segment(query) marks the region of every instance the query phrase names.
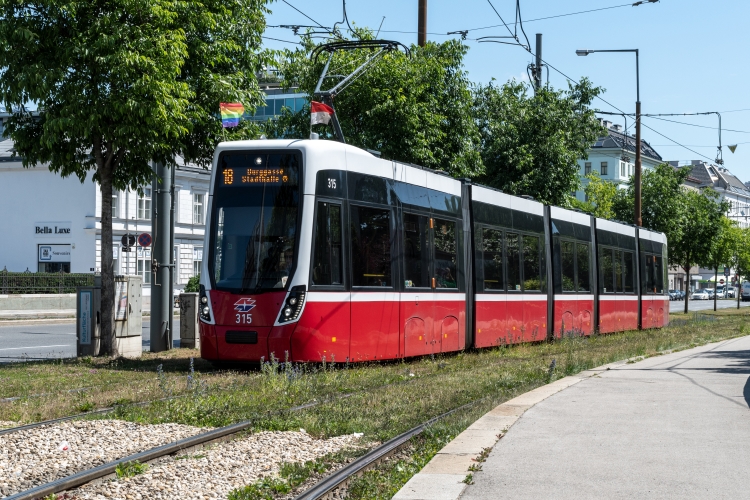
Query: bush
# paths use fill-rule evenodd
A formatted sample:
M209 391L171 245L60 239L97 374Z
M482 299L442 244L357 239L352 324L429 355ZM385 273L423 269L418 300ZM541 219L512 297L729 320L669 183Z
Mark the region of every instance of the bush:
M199 274L190 278L187 283L184 289L184 293L195 293L199 292L200 278Z

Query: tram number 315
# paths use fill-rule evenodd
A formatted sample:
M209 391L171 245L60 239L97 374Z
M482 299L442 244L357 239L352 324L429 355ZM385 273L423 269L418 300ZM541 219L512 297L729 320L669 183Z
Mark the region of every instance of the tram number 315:
M336 189L336 179L330 178L328 178L328 188L331 189Z
M252 314L248 313L244 313L242 314L236 314L236 324L251 324L252 322Z

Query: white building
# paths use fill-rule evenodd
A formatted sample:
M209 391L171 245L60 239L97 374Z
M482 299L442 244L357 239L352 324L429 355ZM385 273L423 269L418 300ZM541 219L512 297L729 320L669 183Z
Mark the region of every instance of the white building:
M726 215L731 220L737 222L740 227L745 228L750 227L750 189L738 178L730 172L727 168L701 160L694 160L687 162L669 161L671 165L677 168L690 168L690 186L700 190L710 186L720 195L721 199L729 203L729 208Z
M101 227L101 197L98 185L91 180L91 173L82 184L77 177L62 178L42 165L32 168L23 168L20 158L12 158L12 140L0 140L0 184L2 191L0 198L0 232L3 236L3 243L0 247L0 268L10 271L91 273L100 271ZM183 288L190 277L198 273L203 256L203 242L210 171L190 165L178 165L175 174L175 230L174 249L176 269L175 278L176 288ZM121 240L124 234L151 233L151 186L145 186L140 194L132 191L118 192L113 195L113 250L115 274L137 274L142 276L144 284L150 283L151 249L140 247L129 252L123 251ZM150 294L148 285L143 293Z
M599 121L607 130L607 135L598 138L588 151L588 159L579 161L580 188L575 193L576 198L581 201L586 201L584 190L589 181L584 177L594 171L599 174L601 178L616 183L618 187L624 189L629 179L635 172L635 137L625 133L620 125L604 120ZM645 141L641 139L641 157L642 171L654 168L663 162L662 157Z

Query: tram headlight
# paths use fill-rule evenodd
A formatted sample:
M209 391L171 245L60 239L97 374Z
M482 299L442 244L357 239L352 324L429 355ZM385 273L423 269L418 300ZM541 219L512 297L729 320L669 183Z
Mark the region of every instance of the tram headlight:
M199 315L200 320L206 323L212 324L213 323L210 306L208 298L208 291L206 291L204 286L200 284L199 295L199 300L200 304L198 309Z
M278 323L284 323L298 320L303 308L306 293L304 284L292 287L279 316Z

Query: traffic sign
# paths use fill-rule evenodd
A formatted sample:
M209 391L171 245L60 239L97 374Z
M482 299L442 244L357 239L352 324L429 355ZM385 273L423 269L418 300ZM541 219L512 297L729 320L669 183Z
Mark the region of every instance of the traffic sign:
M727 277L730 275L730 268L725 266L724 269L724 276Z
M136 238L134 234L127 234L123 235L121 240L123 247L127 248L130 247L135 246L136 242Z
M720 279L719 282L720 284L724 284L725 282L725 280L724 279Z
M148 233L141 233L138 238L138 242L141 247L148 247L151 245L152 241L151 235Z

